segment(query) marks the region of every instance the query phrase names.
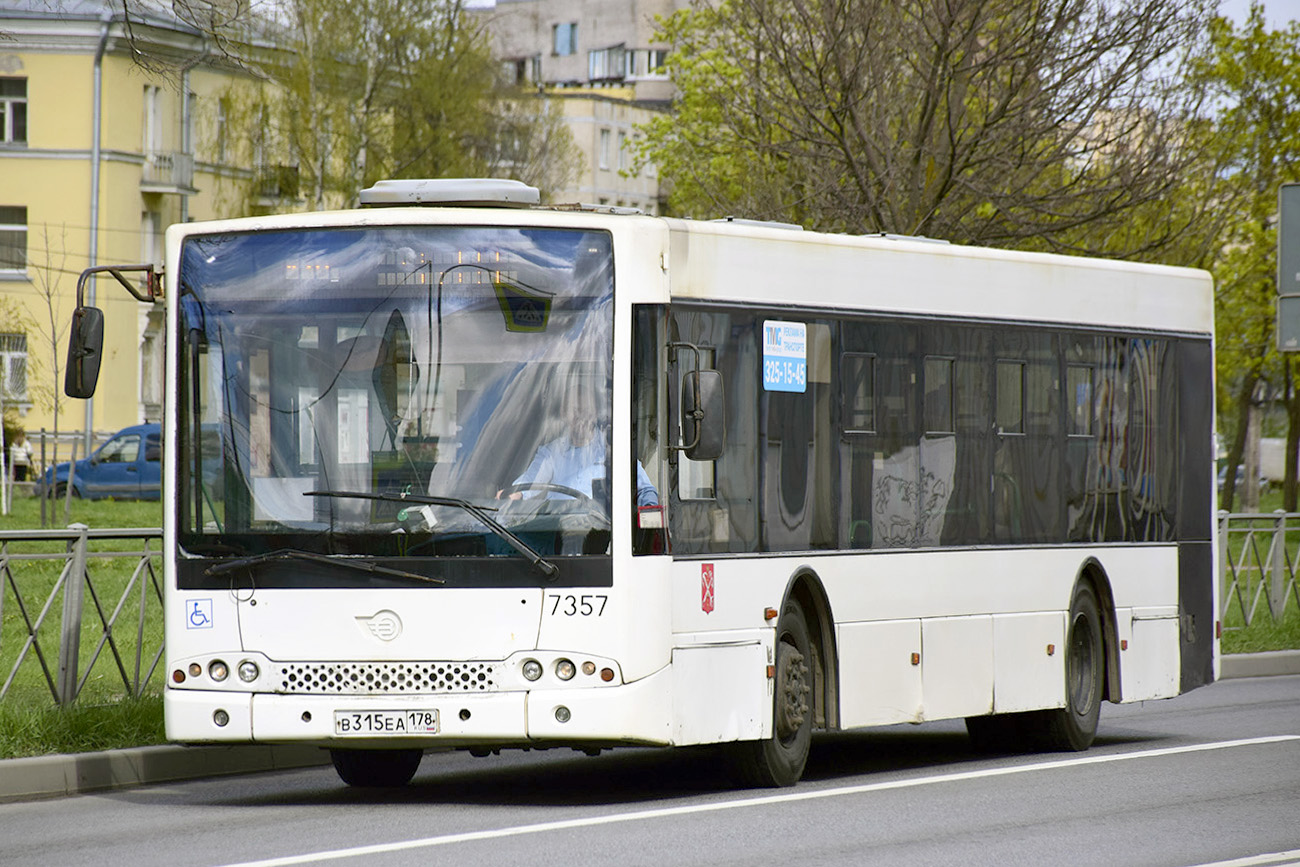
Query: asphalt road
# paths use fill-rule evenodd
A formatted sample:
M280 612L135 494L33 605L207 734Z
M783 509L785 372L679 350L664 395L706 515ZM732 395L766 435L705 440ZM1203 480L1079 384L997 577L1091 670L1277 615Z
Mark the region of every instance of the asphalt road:
M819 737L804 781L790 790L735 790L706 751L619 750L593 758L566 751L512 753L480 760L462 753L427 755L413 784L399 791L347 790L328 767L202 780L0 806L0 864L105 865L363 864L478 865L763 865L964 864L1162 865L1172 867L1300 864L1300 675L1225 681L1170 701L1128 707L1104 706L1099 742L1087 753L990 756L971 753L959 722L896 727Z

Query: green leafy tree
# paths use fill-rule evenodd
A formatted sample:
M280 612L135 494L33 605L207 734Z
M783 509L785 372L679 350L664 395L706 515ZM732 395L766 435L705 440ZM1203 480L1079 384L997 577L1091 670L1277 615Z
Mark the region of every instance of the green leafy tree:
M1202 95L1185 86L1181 73L1204 39L1207 4L1201 0L895 0L724 0L678 12L662 23L661 39L674 46L667 63L680 92L675 114L648 123L641 157L654 161L671 184L671 210L698 216L740 213L834 231L924 234L967 243L1073 250L1106 240L1108 252L1157 254L1190 225L1150 218L1140 236L1131 234L1128 215L1170 199L1185 171L1197 162L1180 123L1194 116Z
M476 176L499 170L540 186L566 182L575 150L557 115L537 101L525 99L502 81L483 33L466 13L462 0L288 0L279 7L284 26L276 35L277 50L265 54L260 66L267 79L253 108L254 148L266 154L279 153L299 170L302 196L314 207L356 205L358 191L382 178ZM538 142L545 143L551 159L516 159L516 155L536 152Z
M1194 67L1192 80L1220 107L1213 127L1227 168L1220 174L1228 189L1218 202L1231 219L1219 239L1221 252L1213 265L1217 288L1217 372L1228 416L1224 427L1232 431L1227 458L1228 470L1221 496L1220 508L1230 509L1235 499L1235 468L1241 464L1246 445L1248 422L1262 392L1283 392L1288 408L1288 458L1284 493L1285 507L1294 510L1296 501L1296 452L1300 434L1300 406L1292 363L1276 352L1274 339L1276 282L1277 200L1279 184L1300 178L1300 87L1300 25L1293 22L1282 31L1267 28L1263 4L1255 3L1240 28L1221 16L1211 21L1211 49Z

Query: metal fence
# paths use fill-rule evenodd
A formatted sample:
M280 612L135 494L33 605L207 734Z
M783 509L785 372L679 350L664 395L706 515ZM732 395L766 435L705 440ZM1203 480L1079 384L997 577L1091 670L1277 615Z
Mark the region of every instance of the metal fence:
M69 705L88 692L105 701L143 694L162 659L161 529L92 529L75 524L64 530L0 531L0 678L0 700L20 694L29 698L47 691L56 704Z
M1277 622L1283 620L1289 601L1300 609L1300 587L1297 583L1297 554L1300 550L1300 513L1277 512L1271 513L1219 513L1220 594L1219 616L1226 624L1240 618L1241 625L1250 626L1262 611Z
M91 682L98 699L143 695L163 658L161 530L156 528L91 530L78 524L64 530L0 531L0 678L0 698L48 693L56 704L69 705L85 694ZM1300 609L1300 588L1296 574L1300 550L1300 513L1219 514L1221 586L1220 617L1248 626L1262 613L1279 622L1292 601ZM93 642L93 652L81 652Z

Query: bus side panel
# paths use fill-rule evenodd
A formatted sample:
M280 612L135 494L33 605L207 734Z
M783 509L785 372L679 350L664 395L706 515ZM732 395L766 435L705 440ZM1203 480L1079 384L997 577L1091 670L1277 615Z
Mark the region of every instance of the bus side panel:
M737 740L752 740L770 736L772 682L766 677L766 667L771 656L770 649L758 641L725 645L678 647L673 650L673 741L676 745L715 743Z
M993 618L989 616L926 619L922 621L922 643L923 719L930 720L989 714L993 708L994 685Z
M995 615L993 653L995 676L994 713L1009 713L1046 708L1065 707L1066 615L1062 612Z
M1174 697L1179 691L1179 630L1177 609L1171 606L1119 608L1116 612L1118 634L1121 644L1120 656L1121 664L1122 702L1127 703L1144 700Z
M840 656L840 720L843 727L919 722L922 718L922 676L918 662L921 649L921 620L912 619L880 622L856 622L839 624L837 632L837 644Z

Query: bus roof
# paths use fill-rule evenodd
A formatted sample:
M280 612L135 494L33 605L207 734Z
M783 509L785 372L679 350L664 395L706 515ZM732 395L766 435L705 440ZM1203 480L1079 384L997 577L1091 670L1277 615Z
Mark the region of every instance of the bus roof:
M607 210L535 207L371 207L359 210L303 213L177 225L168 230L169 248L190 234L311 228L425 224L434 225L527 226L609 231L615 240L615 256L634 269L656 272L642 281L625 272L618 282L634 302L686 299L778 307L811 306L909 315L1052 323L1108 329L1132 329L1210 335L1213 331L1213 289L1210 274L1196 269L958 245L897 236L829 234L746 220L703 221L613 213Z

